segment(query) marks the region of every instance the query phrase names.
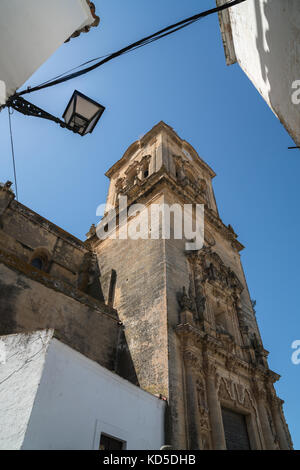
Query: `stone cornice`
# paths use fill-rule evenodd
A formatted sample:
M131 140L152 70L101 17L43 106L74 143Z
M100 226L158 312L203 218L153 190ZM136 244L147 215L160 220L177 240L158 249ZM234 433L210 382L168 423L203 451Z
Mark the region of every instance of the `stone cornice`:
M78 249L85 251L87 250L85 243L48 220L22 204L15 200L10 204L9 209L20 214L32 222L37 224L41 226L45 230L57 236Z
M192 145L185 141L181 139L178 135L172 128L162 121L157 124L139 140L130 145L124 154L122 158L117 161L105 174L110 179L118 169L119 170L131 157L135 153L140 150L144 147L153 139L162 132L165 132L180 148L184 148L189 151L194 155L193 162L199 166L203 170L212 178L216 176L215 172L202 160Z
M177 195L182 197L183 203L192 204L196 203L200 204L204 204L205 210L205 217L212 226L228 240L231 241L233 247L235 247L237 251L241 251L245 247L236 239L236 235L222 221L217 214L216 214L208 207L204 197L201 196L201 193L195 194L195 192L188 187L183 187L167 173L163 166L159 171L150 175L147 179L132 187L132 191L134 194L132 198L128 197L128 206L141 202L159 185L166 185L172 189ZM89 243L92 241L96 242L96 245L102 241L97 239L96 234L93 239L89 239ZM119 215L118 207L116 207L116 214Z
M261 366L248 362L235 354L229 351L224 347L222 342L218 339L190 324L186 323L187 324L179 324L175 329L176 333L186 342L190 339L190 343L207 353L209 353L225 362L225 368L230 371L233 372L237 370L244 371L245 375L245 378L249 378L249 372L254 380L258 379L264 382L270 380L270 377L278 379L281 377L274 372Z
M205 216L210 223L220 232L221 232L228 241L231 241L232 245L238 252L242 251L245 247L237 240L237 235L232 232L232 230L225 225L217 214L214 213L211 209L207 207L205 211Z
M17 272L23 274L34 281L41 283L46 287L56 291L71 298L75 301L77 301L84 305L112 318L113 320L118 321L117 311L94 298L93 298L62 280L56 278L47 273L37 269L29 264L23 261L15 255L0 249L0 263Z

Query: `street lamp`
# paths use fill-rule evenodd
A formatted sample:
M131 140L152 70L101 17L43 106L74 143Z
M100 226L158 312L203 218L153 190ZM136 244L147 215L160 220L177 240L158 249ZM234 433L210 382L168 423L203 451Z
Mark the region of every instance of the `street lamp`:
M64 121L52 115L44 110L29 102L17 94L9 98L9 99L4 107L10 107L25 115L33 116L49 120L57 123L62 127L79 134L82 136L92 132L105 109L105 107L94 101L83 94L75 90L69 102L63 115Z
M63 118L68 127L72 129L74 132L78 133L82 136L92 132L97 123L104 111L105 107L98 103L76 90L75 90L69 102L63 115Z

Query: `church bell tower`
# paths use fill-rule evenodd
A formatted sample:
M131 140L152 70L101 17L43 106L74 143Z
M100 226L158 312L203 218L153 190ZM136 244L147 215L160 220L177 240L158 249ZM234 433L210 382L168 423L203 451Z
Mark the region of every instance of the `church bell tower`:
M231 226L225 226L219 215L212 186L215 173L199 156L193 147L181 138L165 123L160 122L151 131L130 146L123 156L106 174L110 180L107 202L107 213L112 206L117 214L115 237L100 241L93 233L88 240L98 256L103 292L106 301L116 309L124 326L126 339L139 386L153 394L161 395L167 399L166 426L166 443L178 449L292 449L292 443L282 409L283 401L277 397L274 386L279 376L269 369L267 359L268 353L264 348L255 317L255 311L250 298L239 254L243 248ZM134 204L143 204L147 213L153 204L181 205L201 203L204 207L204 246L198 250L186 250L186 239L151 237L152 225L136 239L124 239L118 236L124 229L120 207L120 196L126 196L129 208ZM128 226L136 221L133 213L126 222ZM162 232L159 220L157 230Z

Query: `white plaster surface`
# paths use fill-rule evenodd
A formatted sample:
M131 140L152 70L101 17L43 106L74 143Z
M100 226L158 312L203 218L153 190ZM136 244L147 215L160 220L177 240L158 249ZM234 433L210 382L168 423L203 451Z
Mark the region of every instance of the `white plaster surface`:
M85 0L11 0L7 1L1 0L0 5L0 42L1 46L0 61L0 80L6 84L7 97L11 96L55 51L67 39L77 30L95 21Z
M165 402L135 386L60 342L54 338L49 348L45 368L32 413L22 449L54 449L58 450L99 449L100 435L104 433L124 441L126 449L159 449L164 443L164 414Z
M23 441L42 373L45 359L46 351L53 334L53 330L44 330L31 333L10 335L0 337L0 344L1 355L0 368L0 450L15 450L20 449Z
M251 81L298 145L300 145L300 104L292 103L293 82L300 79L300 0L247 0L247 1L230 9L229 14L235 53L238 62ZM224 14L221 20L224 40L224 31L229 30L226 24L226 18ZM229 56L230 47L227 51L227 62L232 63L235 58ZM222 0L217 0L217 5L225 2Z

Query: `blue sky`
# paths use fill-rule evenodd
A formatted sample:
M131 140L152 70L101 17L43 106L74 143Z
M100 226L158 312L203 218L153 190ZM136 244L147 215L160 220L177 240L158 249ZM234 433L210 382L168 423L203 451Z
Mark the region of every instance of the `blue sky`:
M287 147L294 143L237 64L226 67L217 16L213 15L174 35L120 58L85 76L61 85L29 95L27 99L60 117L75 88L106 106L106 110L93 134L82 138L66 131L53 123L13 113L13 126L20 201L53 222L82 239L92 223L97 222L96 207L105 201L108 185L104 172L122 156L127 147L161 120L172 126L179 135L193 145L200 155L216 172L214 187L222 221L232 224L245 248L242 259L251 295L257 302L257 318L266 350L270 350L269 365L283 377L276 387L281 398L286 401L284 408L296 449L300 448L300 412L298 404L300 367L291 363L291 343L300 337L300 327L298 297L300 256L298 245L300 224L298 219L300 155L298 150L288 151ZM105 2L96 0L97 12L101 18L100 26L62 46L29 80L30 85L38 84L87 60L116 50L171 23L214 6L213 0L183 2L179 0L110 0ZM7 113L5 109L0 115L1 182L13 178Z

